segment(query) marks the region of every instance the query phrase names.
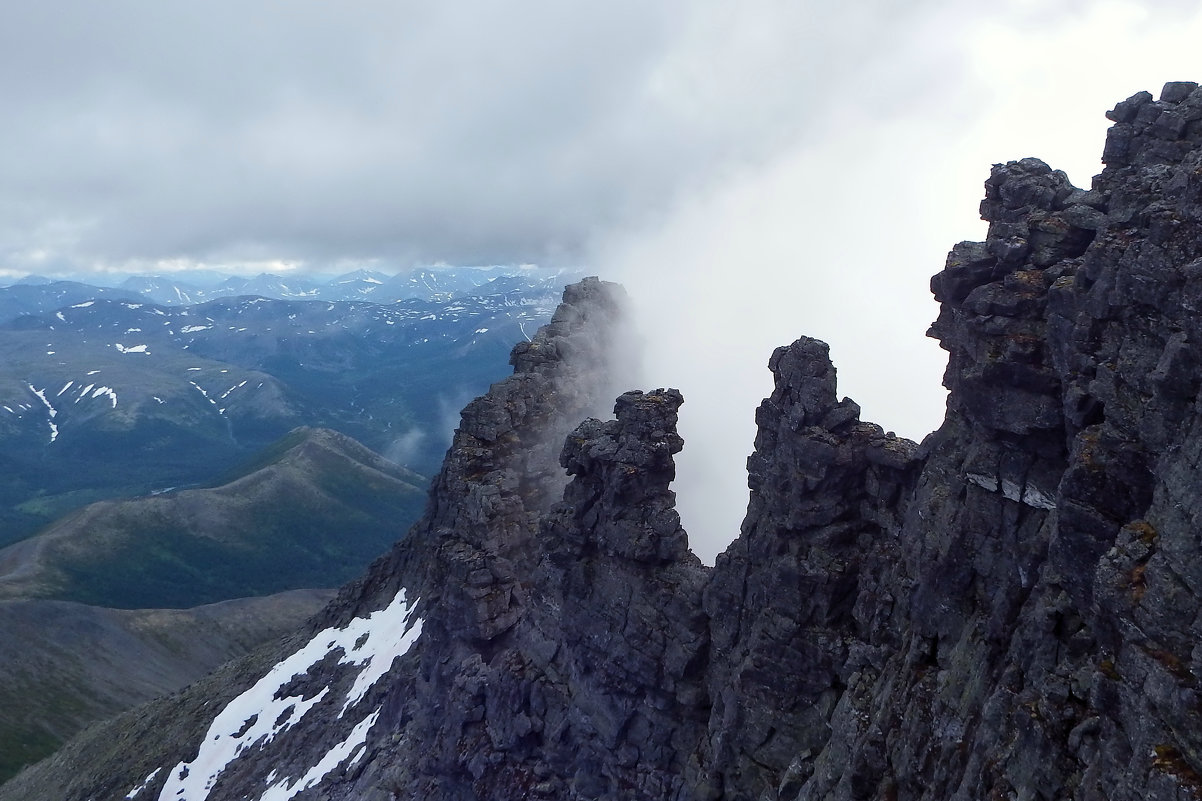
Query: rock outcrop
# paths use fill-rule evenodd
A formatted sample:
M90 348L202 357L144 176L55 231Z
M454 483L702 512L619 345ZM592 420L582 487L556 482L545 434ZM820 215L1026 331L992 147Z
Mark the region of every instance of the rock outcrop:
M1157 101L1143 92L1115 106L1101 174L1086 191L1035 158L995 166L985 188L986 242L957 244L931 286L942 309L930 332L949 353L947 417L920 446L860 420L856 403L839 398L825 344L804 338L772 354L775 389L756 414L759 431L748 465L750 500L741 535L710 569L689 554L670 488L680 394L671 389L621 394L612 420L582 419L604 396L604 357L618 322L616 290L595 280L570 288L553 323L514 351L515 375L469 405L421 522L303 634L184 692L98 729L0 789L1 799L360 799L919 799L1181 799L1202 797L1202 601L1202 413L1202 88L1172 82Z

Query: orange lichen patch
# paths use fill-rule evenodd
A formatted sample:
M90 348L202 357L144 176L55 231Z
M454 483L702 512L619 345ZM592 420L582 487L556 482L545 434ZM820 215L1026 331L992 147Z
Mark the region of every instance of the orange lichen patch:
M1157 662L1182 683L1193 686L1197 683L1197 679L1189 669L1184 660L1166 649L1141 646L1141 650Z
M1034 269L1016 271L1007 277L1007 283L1027 289L1033 290L1042 291L1046 283L1045 275L1042 270Z
M1156 529L1150 522L1140 519L1127 524L1126 528L1134 533L1140 541L1147 545L1154 545L1158 537L1158 533Z
M1103 461L1100 456L1100 429L1096 427L1082 431L1077 437L1080 444L1080 449L1078 453L1079 460L1088 468L1092 470L1103 469Z
M1042 345L1044 341L1044 336L1030 332L1016 331L1007 335L1009 343L1031 345Z
M1146 575L1147 564L1139 564L1132 569L1129 576L1129 585L1131 589L1132 598L1135 603L1139 603L1146 593L1147 588Z
M1164 744L1155 746L1152 767L1173 777L1196 798L1202 799L1202 776L1194 766L1188 762L1177 748L1171 745Z

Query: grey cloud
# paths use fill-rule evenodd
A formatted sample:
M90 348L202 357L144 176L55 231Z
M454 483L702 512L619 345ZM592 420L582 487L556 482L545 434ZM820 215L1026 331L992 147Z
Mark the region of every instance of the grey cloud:
M587 242L613 228L654 217L682 194L696 191L738 166L768 158L821 117L846 91L875 91L856 84L856 72L914 10L899 18L882 2L837 12L829 4L756 1L737 5L715 2L569 4L537 0L512 3L257 2L193 4L93 3L80 1L10 7L0 37L0 86L12 112L0 133L0 207L8 210L0 250L11 263L35 252L92 263L164 258L233 260L258 256L317 261L343 257L464 262L580 259Z
M1101 147L1070 127L1134 90L1158 88L1151 68L1191 62L1202 19L1193 7L1132 2L1046 4L1028 0L991 3L782 0L664 0L463 2L215 0L207 3L59 0L53 3L8 3L0 20L0 269L40 271L175 259L219 266L255 261L412 263L578 262L627 284L647 309L646 387L675 384L684 391L680 493L685 522L711 557L736 531L747 494L740 466L750 449L754 406L770 387L764 364L772 348L805 333L830 341L844 391L862 403L866 417L918 438L939 421L943 356L921 335L936 312L924 287L953 242L983 234L975 209L990 162L1032 155L1092 154L1069 173L1082 184Z

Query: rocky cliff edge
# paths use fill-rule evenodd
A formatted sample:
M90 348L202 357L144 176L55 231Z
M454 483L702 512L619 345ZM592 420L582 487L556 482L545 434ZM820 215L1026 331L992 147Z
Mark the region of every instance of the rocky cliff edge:
M748 466L750 501L741 534L711 570L690 555L670 488L680 394L671 389L622 394L612 420L583 419L604 395L604 359L621 303L614 287L593 280L569 289L553 323L514 351L515 375L469 406L420 524L304 633L185 692L97 729L0 790L0 798L321 799L1185 799L1202 797L1201 645L1202 522L1202 329L1202 89L1170 82L1157 100L1141 92L1113 108L1102 173L1086 191L1035 158L995 166L985 186L986 242L957 244L931 287L942 308L931 332L949 353L947 420L919 446L861 420L855 402L839 398L825 344L804 338L772 354L775 389L756 412L759 431Z

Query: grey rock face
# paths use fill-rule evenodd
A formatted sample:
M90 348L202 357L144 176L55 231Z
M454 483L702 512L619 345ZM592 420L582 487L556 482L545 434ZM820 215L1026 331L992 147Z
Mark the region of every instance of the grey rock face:
M594 280L570 289L553 323L514 351L515 375L468 406L422 522L360 581L346 588L310 631L182 694L96 731L0 790L0 798L116 799L161 765L145 792L172 799L172 766L194 759L210 720L237 705L270 668L314 647L318 656L275 691L309 707L269 741L256 741L214 774L209 799L264 798L279 784L296 799L887 799L1181 799L1202 797L1202 600L1202 419L1197 404L1202 378L1202 89L1173 82L1156 101L1144 92L1115 106L1102 174L1084 191L1035 158L996 166L986 184L987 241L957 244L931 286L942 309L930 332L949 353L947 418L920 446L861 421L857 405L838 396L825 344L804 338L772 354L775 389L757 411L758 435L748 466L750 501L741 534L711 570L689 554L670 488L680 394L671 389L621 394L612 420L586 419L604 393L604 353L617 319L615 290ZM372 628L369 616L402 598L407 622ZM318 646L363 629L362 641L322 650ZM361 646L389 661L353 663Z
M852 672L829 720L830 738L799 771L813 770L800 786L780 786L764 795L785 798L1186 798L1202 791L1197 695L1198 586L1190 579L1201 556L1190 519L1202 503L1183 454L1195 450L1197 353L1186 270L1199 258L1202 93L1193 84L1169 84L1158 103L1143 92L1115 108L1104 170L1088 193L1069 186L1063 175L1032 159L995 166L981 211L990 224L987 242L959 244L931 285L943 308L931 331L949 352L947 421L921 448L922 467L901 506L902 524L894 529L898 558L861 577L856 604L862 619L878 620L855 645L887 658Z
M882 559L896 553L897 503L915 465L914 444L859 421L859 408L851 400L836 401L834 372L825 343L803 338L775 352L770 362L776 388L758 409L756 449L748 462L751 497L741 536L718 560L705 592L705 607L711 622L713 647L708 679L713 705L706 741L706 784L726 798L755 798L795 787L809 772L811 759L829 739L829 717L847 686L849 663L881 661L880 644L865 643L876 619L857 620L866 604L893 601L889 588L873 588L871 597L862 598L864 574L880 570Z

